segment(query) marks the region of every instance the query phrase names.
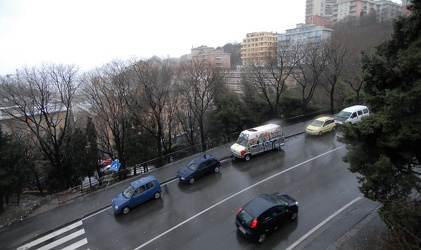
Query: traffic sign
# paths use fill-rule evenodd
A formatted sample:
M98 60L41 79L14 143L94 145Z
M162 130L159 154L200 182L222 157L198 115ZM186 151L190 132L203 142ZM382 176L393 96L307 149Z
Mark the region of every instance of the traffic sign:
M118 172L119 169L121 164L120 163L116 161L112 161L110 168L110 170L115 171L113 172Z

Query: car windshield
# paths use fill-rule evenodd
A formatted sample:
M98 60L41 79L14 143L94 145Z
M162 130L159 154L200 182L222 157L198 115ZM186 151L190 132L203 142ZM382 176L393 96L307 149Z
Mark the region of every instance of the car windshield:
M122 195L126 198L129 199L127 198L131 198L133 193L134 193L135 189L134 187L130 185L131 186L129 186L123 191Z
M337 113L337 117L344 118L349 118L351 114L351 112L349 112L341 111L338 115Z
M237 141L236 143L244 147L247 147L248 141L245 137L240 136L237 140Z
M196 161L194 160L192 160L188 165L187 167L192 170L196 170L198 167L198 165Z
M289 203L289 201L283 197L279 195L273 194L266 194L268 195L263 195L263 198L267 200L271 200L280 205L288 205Z
M310 124L314 126L321 127L323 125L323 121L317 120L315 120Z

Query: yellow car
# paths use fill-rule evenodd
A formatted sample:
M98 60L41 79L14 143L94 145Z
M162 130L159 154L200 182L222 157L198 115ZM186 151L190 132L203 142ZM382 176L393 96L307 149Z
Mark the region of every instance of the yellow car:
M334 118L327 116L323 116L318 118L317 118L311 122L312 123L308 125L306 129L306 133L310 135L320 135L326 132L333 131L335 131L336 127L336 125L334 119Z

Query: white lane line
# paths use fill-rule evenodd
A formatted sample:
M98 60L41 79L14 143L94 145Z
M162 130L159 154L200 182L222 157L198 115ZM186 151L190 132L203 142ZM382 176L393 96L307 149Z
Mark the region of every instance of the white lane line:
M110 205L104 208L103 209L96 212L95 213L88 216L82 219L83 220L85 220L95 216L96 215L101 213L109 209L112 209L112 205L110 203Z
M37 249L38 250L46 250L51 249L60 245L81 235L82 235L85 233L84 229L82 229L80 230L75 232L62 238L53 242L42 247Z
M346 146L342 146L324 153L305 161L285 170L266 178L230 196L211 206L206 209L187 219L171 228L157 236L148 241L136 248L134 249L137 250L146 246L152 242L167 234L181 226L194 219L199 216L215 207L240 194L256 186L273 178L286 172L294 169L311 161L331 153L340 149L344 148Z
M57 236L63 233L73 229L82 225L82 221L77 221L79 222L74 223L59 230L49 234L45 236L33 241L18 248L17 249L17 250L21 250L30 248L41 243Z
M357 197L346 205L327 218L311 230L300 238L300 239L295 242L287 248L285 249L287 250L291 250L298 245L321 227L344 210L350 206L354 203L361 199L363 197Z

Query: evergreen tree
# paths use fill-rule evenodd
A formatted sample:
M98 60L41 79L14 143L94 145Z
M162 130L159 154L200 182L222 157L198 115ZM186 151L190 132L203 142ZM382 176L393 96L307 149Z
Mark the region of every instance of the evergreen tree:
M3 133L0 125L0 212L2 212L4 208L4 200L7 206L9 202L9 197L13 194L20 194L20 176L18 171L20 161L23 157L22 148L20 144L16 142L11 140L11 138ZM19 204L19 198L18 201Z
M366 197L383 203L380 214L383 219L390 227L396 241L387 242L394 248L418 249L421 245L421 168L420 164L421 156L421 131L419 127L421 123L421 69L420 65L421 57L421 0L413 0L412 16L400 18L394 25L394 34L390 40L380 45L374 55L363 58L363 64L366 100L373 113L356 126L345 126L342 141L346 143L349 150L345 158L350 164L350 171L360 174L359 179L361 185L360 189Z
M85 169L87 164L86 161L87 157L86 154L86 144L85 135L81 128L75 128L72 134L71 140L69 144L70 144L70 146L68 150L71 151L71 163L69 167L72 168L78 178L86 176L85 173Z
M226 89L218 94L215 99L215 109L210 115L208 125L209 123L209 128L210 138L214 139L224 137L224 141L227 143L234 132L242 131L247 125L248 120L246 106L239 96L237 94Z
M85 172L89 179L90 185L91 186L92 185L91 181L91 177L93 176L95 171L97 171L99 177L99 173L98 158L99 160L98 153L98 149L97 138L96 129L91 117L89 117L85 128L86 146L87 159L86 160L86 170Z

